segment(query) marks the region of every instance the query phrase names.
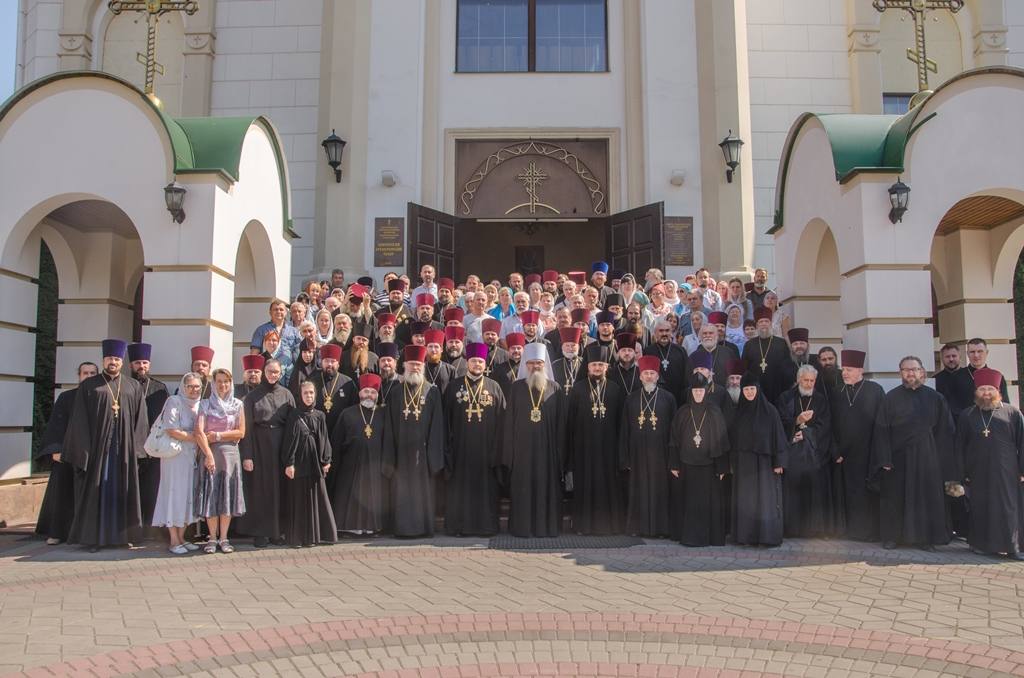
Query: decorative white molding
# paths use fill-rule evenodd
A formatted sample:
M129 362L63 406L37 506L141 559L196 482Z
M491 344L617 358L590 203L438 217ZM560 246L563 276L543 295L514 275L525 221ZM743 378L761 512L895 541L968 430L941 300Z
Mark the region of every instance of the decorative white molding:
M1006 45L1006 41L1008 29L1005 25L995 25L991 26L981 26L979 30L973 35L974 47L974 54L977 55L985 53L1007 53L1008 49Z
M198 32L196 33L186 33L185 38L186 54L200 54L213 55L215 38L214 34L210 32Z
M848 34L849 44L848 48L850 53L861 52L872 52L877 53L881 51L880 42L880 28L876 25L869 25L859 24L852 27Z
M78 56L90 58L92 51L92 37L83 33L58 33L59 38L60 50L57 56Z

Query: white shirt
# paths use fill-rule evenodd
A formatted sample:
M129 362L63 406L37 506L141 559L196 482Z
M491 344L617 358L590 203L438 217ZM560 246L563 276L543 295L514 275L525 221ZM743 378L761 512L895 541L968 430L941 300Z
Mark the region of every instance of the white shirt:
M416 299L419 294L431 294L437 301L438 289L436 282L428 286L421 285L413 290L410 295L412 305L416 305Z
M485 313L479 316L476 316L470 313L466 313L463 319L463 323L465 330L465 339L466 343L470 342L483 343L482 332L482 320L493 317Z

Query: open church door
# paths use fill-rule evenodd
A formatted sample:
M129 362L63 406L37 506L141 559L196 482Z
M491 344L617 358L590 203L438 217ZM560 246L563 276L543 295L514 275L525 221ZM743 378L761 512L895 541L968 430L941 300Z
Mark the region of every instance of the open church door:
M633 273L641 285L648 268L663 268L663 230L664 202L658 202L615 214L607 218L606 239L606 253L610 269Z
M432 264L435 268L437 278L445 277L454 279L455 253L455 226L458 220L455 216L409 202L407 209L407 273L415 279L423 264Z

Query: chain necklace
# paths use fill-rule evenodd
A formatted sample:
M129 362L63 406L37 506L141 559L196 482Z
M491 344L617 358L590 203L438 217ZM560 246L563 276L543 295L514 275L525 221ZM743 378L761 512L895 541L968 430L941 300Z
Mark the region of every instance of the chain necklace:
M758 338L758 348L761 355L761 360L759 365L763 374L767 367L767 356L770 351L770 349L774 336L769 338L769 339L767 348L763 348L761 342L761 337Z
M394 386L397 380L393 379L387 379L382 381L382 386L379 399L381 408L382 407L386 406L390 393ZM386 388L385 390L384 384L386 384Z
M630 382L628 388L626 385L622 369L620 364L616 362L616 368L619 374L619 379L626 391L627 395L632 393L634 389L637 372L636 370L630 370L631 374Z
M121 390L121 385L122 383L120 373L118 376L118 387L116 395L110 385L111 380L104 373L104 382L113 400L111 407L115 420L119 417L120 406L119 401Z
M979 407L979 414L981 418L983 425L983 429L982 433L986 438L990 436L991 430L990 428L992 420L997 410L1001 408L1002 404L1000 403L997 407L992 410L987 422L986 423L984 413Z
M324 395L324 409L328 414L331 410L333 405L333 395L337 386L340 376L340 372L336 374L329 390L324 380L324 374L321 370L321 383Z
M571 359L564 358L562 367L565 380L564 390L567 395L570 393L575 382L579 367L580 358L578 356Z
M799 405L800 403L800 411L802 412L807 411L807 409L810 405L813 399L813 392L812 395L807 397L807 403L808 404L804 405L804 396L798 394Z
M547 384L545 381L545 385L540 391L539 396L536 401L534 400L532 387L528 385L528 392L531 402L530 422L537 423L541 421L541 411L540 406L543 402Z
M638 420L639 427L642 429L646 421L650 422L652 431L656 430L658 419L655 411L657 399L660 389L655 389L653 398L648 398L647 394L645 390L641 390L641 411ZM649 412L649 416L645 415Z
M692 407L689 412L691 420L695 433L692 439L696 447L700 448L703 439L701 435L701 428L702 428L707 415L707 409L705 408L700 424L697 424L693 415Z
M607 383L606 379L600 379L595 387L588 378L588 385L590 390L592 405L591 409L593 418L605 418L607 410L604 401L606 395Z
M863 389L863 380L856 385L850 386L844 386L843 391L845 393L850 407L854 407L853 406L859 394ZM849 392L851 391L855 391L853 396L851 399Z
M421 412L421 405L425 404L425 398L423 395L424 387L426 382L425 380L413 391L409 390L408 384L403 383L403 400L404 404L403 415L406 421L411 413L414 415L416 421L419 421Z
M661 346L660 344L656 344L656 347L661 358L661 365L663 370L668 370L670 363L669 358L671 354L671 343L666 353L662 353Z
M484 382L483 378L479 379L475 392L467 375L464 379L465 394L466 393L465 399L468 405L466 412L467 422L471 422L474 414L477 416L477 422L483 422L483 412L484 412L481 401L481 396L483 392Z
M440 373L441 362L436 364L435 369L431 373L431 364L428 362L425 368L427 378L431 383L436 385L436 380Z
M376 405L370 408L371 413L369 420L366 419L365 412L366 408L361 405L359 406L360 412L364 425L363 431L366 438L370 439L373 434L372 422L377 408Z
M488 346L489 353L487 361L486 359L484 375L489 377L492 373L494 363L497 353L496 347L492 346Z

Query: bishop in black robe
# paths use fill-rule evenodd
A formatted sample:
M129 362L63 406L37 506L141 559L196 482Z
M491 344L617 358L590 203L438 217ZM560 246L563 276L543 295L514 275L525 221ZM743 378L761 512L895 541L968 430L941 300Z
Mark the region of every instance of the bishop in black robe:
M588 369L602 371L600 378L595 378L594 372L576 382L569 395L567 406L567 440L565 472L572 474L573 498L572 521L574 530L579 534L598 535L609 535L621 532L625 510L625 501L619 467L619 431L625 394L617 384L607 379L603 373L608 368L595 365Z
M641 387L626 397L623 409L619 443L620 467L628 473L627 507L625 527L626 534L650 537L663 537L671 534L670 501L670 461L669 446L672 419L676 411L676 401L671 392L657 386L654 393L648 393ZM652 425L650 415L652 410L658 422ZM641 410L646 411L642 424L640 418Z
M503 424L502 445L502 464L508 471L511 501L509 517L509 533L521 537L552 537L558 535L561 518L563 464L565 460L565 436L566 398L554 381L548 379L542 389L532 389L524 378L511 383L507 397L507 408ZM535 402L540 415L532 414Z
M788 459L783 480L785 537L821 537L834 535L831 465L834 457L830 410L827 397L812 385L808 394L799 384L781 393L777 408L786 436L789 440ZM812 413L810 420L799 421L804 413Z
M70 421L64 438L61 460L75 469L75 512L67 541L88 546L94 549L102 546L126 544L141 537L141 513L137 469L137 459L149 432L148 422L142 388L122 368L119 372L110 362L110 356L123 355L124 346L108 348L104 341L105 365L101 373L81 382L76 393Z
M670 443L672 473L681 480L682 512L674 518L678 521L679 542L687 546L724 545L727 532L725 476L729 470L729 438L724 415L720 409L707 402L705 395L708 383L701 375L693 380L688 404L681 406L673 418Z
M732 501L732 538L737 544L775 546L781 544L783 537L783 510L782 473L787 465L788 440L777 411L765 398L758 384L758 376L748 371L741 382L743 387L757 387L757 392L752 401L741 393L735 412L735 418L730 431L730 465L733 476Z
M905 374L903 383L887 393L876 422L873 437L871 474L880 473L880 534L884 547L891 548L901 543L930 549L936 544L947 544L950 537L947 527L944 494L945 481L956 481L962 475L955 458L953 424L946 401L941 395L919 381L907 382ZM924 378L924 368L917 368L920 379Z
M260 547L266 546L269 541L279 541L282 535L282 485L284 478L281 463L281 450L285 425L295 404L293 394L279 383L277 376L272 384L268 381L266 368L262 385L247 396L243 402L246 431L239 445L240 456L243 462L243 486L246 502L247 511L238 521L238 532L254 537L254 544ZM252 470L245 470L248 465Z
M387 527L390 502L390 483L383 475L384 409L375 405L366 408L361 403L349 407L342 412L332 433L332 450L336 455L330 472L334 475L331 501L338 530L358 534L383 532Z
M75 476L74 468L70 464L52 459L53 455L61 452L78 389L76 387L62 392L55 401L36 456L37 463L47 461L51 463L49 477L34 532L45 537L51 542L62 542L67 541L74 516L75 492L74 482Z
M845 509L845 537L858 541L877 541L879 537L879 498L877 485L869 483L871 451L875 426L885 395L883 388L875 382L862 379L855 384L845 385L833 394L830 402L832 431L835 445L837 461L841 458L843 502Z
M490 378L470 373L451 385L444 399L444 410L447 420L447 436L445 454L446 495L445 532L451 535L494 535L499 531L500 461L501 423L505 408L504 396L498 384Z
M281 448L281 465L287 477L290 468L292 476L285 480L285 509L284 532L286 542L293 547L310 546L323 543L333 543L337 541L337 529L325 480L332 461L332 449L328 433L325 413L316 408L316 400L314 396L308 404L304 400L292 409L285 424L283 442Z
M956 451L963 464L964 477L970 489L971 503L968 543L977 552L1006 555L1018 559L1024 559L1021 548L1024 537L1024 419L1017 408L994 398L979 398L979 403L962 412L957 429ZM993 385L989 392L995 395L997 386ZM982 375L991 371L977 370Z
M407 377L405 382L395 386L391 391L386 405L383 473L391 480L393 532L398 537L432 536L434 532L435 510L435 493L434 478L444 467L445 427L440 390L423 380L419 385L410 384ZM410 372L410 360L405 361L406 374Z

